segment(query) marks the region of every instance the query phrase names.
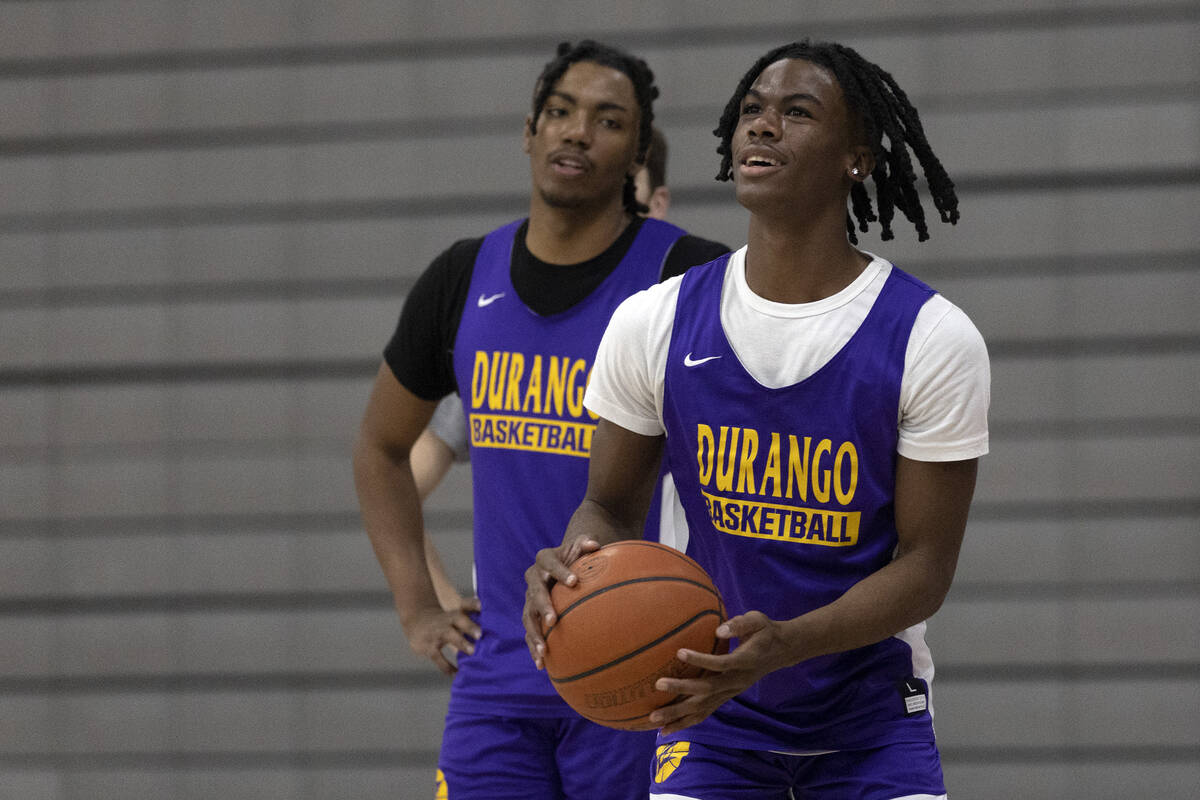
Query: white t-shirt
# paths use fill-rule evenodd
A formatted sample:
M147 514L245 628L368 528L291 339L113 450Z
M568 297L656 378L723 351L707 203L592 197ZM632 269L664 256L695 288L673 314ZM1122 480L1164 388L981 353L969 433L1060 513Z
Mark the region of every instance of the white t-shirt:
M965 313L940 295L934 295L919 311L908 342L900 393L898 454L921 461L971 460L988 452L987 414L990 401L990 368L984 340ZM812 303L786 304L773 302L754 294L745 280L745 246L730 256L722 290L720 319L732 349L748 373L767 388L781 388L805 379L830 360L848 341L868 314L893 266L871 253L872 261L850 285L834 295ZM614 313L599 348L584 404L589 410L635 433L652 436L665 433L662 414L664 376L681 277L676 277L637 293L623 302Z

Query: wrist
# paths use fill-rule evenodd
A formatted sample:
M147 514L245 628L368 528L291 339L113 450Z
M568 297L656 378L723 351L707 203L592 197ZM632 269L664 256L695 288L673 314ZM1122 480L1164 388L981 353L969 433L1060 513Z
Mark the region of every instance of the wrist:
M781 636L789 666L825 654L827 651L824 645L828 633L818 614L814 612L806 614L781 622Z
M411 626L417 622L421 617L430 612L440 612L444 609L434 596L431 602L421 601L409 603L396 603L395 608L400 619L401 625L407 633Z

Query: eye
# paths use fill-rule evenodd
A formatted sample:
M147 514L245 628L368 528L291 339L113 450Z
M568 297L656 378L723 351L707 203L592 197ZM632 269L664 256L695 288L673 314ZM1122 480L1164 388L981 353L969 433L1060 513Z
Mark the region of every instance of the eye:
M612 130L620 130L624 127L619 120L611 118L605 118L601 120L601 125Z
M804 107L796 106L788 109L787 113L789 116L804 117L810 117L812 116Z
M742 105L741 114L743 115L756 114L760 112L761 108L759 104L754 102L748 102Z
M545 106L543 112L547 117L556 118L566 116L567 112L565 108L554 106Z

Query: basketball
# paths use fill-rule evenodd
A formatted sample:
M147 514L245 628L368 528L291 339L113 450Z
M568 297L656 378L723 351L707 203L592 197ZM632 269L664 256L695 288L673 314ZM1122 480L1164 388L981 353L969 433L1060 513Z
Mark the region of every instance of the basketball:
M544 630L546 671L559 695L579 714L599 724L623 730L646 730L656 727L647 720L651 712L674 701L677 695L657 691L653 686L660 677L697 678L704 670L680 662L675 656L680 647L707 653L725 652L727 641L716 638L715 631L726 615L718 592L707 573L695 561L679 551L653 541L628 540L609 544L576 560L571 566L579 581L573 587L557 582L549 592L557 617L556 623Z

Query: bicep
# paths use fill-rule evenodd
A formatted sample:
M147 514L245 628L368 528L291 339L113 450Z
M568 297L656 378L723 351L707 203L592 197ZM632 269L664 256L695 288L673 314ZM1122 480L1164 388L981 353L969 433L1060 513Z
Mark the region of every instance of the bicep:
M612 316L601 340L585 397L585 405L589 410L627 430L653 437L663 433L659 410L665 358L674 317L674 304L679 282L661 284L633 295L622 302Z
M624 527L639 530L644 523L657 480L664 438L660 436L648 436L633 432L601 417L594 432L591 449L586 499L601 507Z
M901 395L899 452L911 458L924 461L948 461L975 458L988 451L988 413L990 402L990 367L986 346L981 335L963 311L939 297L923 308L909 343Z
M439 255L419 277L408 292L395 329L384 350L384 358L395 377L416 394L424 398L436 399L455 391L456 385L451 354L469 287L474 260L481 240L463 240Z
M399 461L408 457L413 447L432 415L436 403L420 398L398 381L387 364L380 364L360 427L359 443L375 446L387 452Z
M918 461L899 456L897 465L895 495L895 518L899 541L898 557L918 552L927 560L937 579L948 590L953 575L966 526L969 509L975 487L978 459L938 462Z

